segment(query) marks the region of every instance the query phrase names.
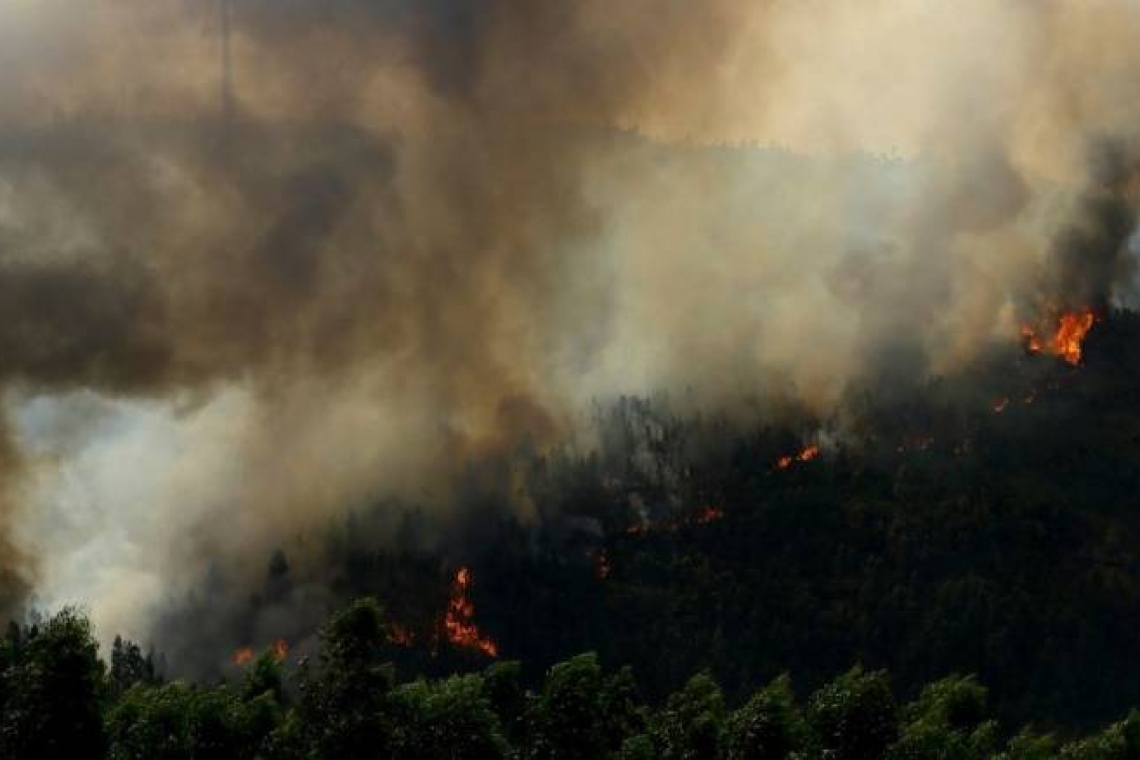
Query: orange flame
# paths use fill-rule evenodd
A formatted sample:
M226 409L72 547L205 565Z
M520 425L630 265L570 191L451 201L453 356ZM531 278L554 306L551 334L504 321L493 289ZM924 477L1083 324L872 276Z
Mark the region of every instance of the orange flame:
M804 463L815 459L819 457L821 452L818 446L814 445L810 445L794 455L786 455L779 458L776 463L777 468L783 470L788 468L795 463Z
M1082 343L1085 337L1091 329L1095 321L1095 316L1092 311L1087 309L1081 312L1065 314L1061 317L1059 326L1054 341L1056 352L1071 364L1076 365L1081 361Z
M1040 353L1042 349L1041 340L1037 337L1035 329L1029 325L1023 325L1021 329L1021 334L1027 350L1031 353Z
M1046 352L1063 359L1071 365L1077 365L1081 362L1083 341L1096 322L1096 316L1091 309L1087 308L1079 311L1062 313L1057 320L1055 332L1045 340L1038 335L1038 331L1031 325L1025 325L1020 329L1027 350L1033 353Z
M254 658L254 650L250 647L244 647L235 651L231 659L232 663L236 666L243 667L249 664Z
M270 650L273 656L279 663L283 663L287 658L290 650L288 642L284 639L276 639L270 647Z
M443 622L448 641L457 646L475 650L489 657L497 656L498 648L494 641L482 635L473 621L474 606L466 596L472 582L472 576L469 568L461 567L457 571L453 585L452 595L449 601Z

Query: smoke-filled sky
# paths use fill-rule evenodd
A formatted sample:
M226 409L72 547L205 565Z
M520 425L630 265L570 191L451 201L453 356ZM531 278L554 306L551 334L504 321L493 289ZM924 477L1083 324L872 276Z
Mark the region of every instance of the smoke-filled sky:
M1 605L85 603L103 632L146 637L155 614L212 566L260 568L268 550L364 503L395 494L448 508L456 469L526 442L540 447L575 434L587 404L625 393L680 391L708 406L792 396L825 411L865 368L900 345L922 357L927 372L946 372L1044 310L1129 298L1140 118L1140 4L1129 0L755 0L577 0L231 0L231 96L223 94L222 2L213 0L0 0L0 377L5 399Z

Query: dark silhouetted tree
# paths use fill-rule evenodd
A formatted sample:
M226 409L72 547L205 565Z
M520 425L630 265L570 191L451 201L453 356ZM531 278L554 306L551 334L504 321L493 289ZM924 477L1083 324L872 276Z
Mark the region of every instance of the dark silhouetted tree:
M0 688L4 701L0 715L0 758L40 758L100 757L104 750L104 735L100 707L105 688L105 666L98 656L98 649L89 620L76 609L66 608L26 635L19 644L0 680Z

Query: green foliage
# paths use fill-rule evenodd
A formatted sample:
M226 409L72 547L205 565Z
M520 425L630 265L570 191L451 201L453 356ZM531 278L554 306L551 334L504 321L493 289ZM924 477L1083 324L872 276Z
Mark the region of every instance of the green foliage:
M605 757L619 749L637 720L631 689L633 684L627 670L612 678L605 678L595 653L586 653L554 666L548 673L541 692L530 700L524 719L525 725L521 757L546 760L587 760Z
M882 671L868 672L857 666L814 693L808 705L807 718L823 756L835 760L865 760L882 757L888 746L893 743L897 735L896 704L891 689L888 675Z
M0 677L0 694L4 698L0 710L0 758L99 757L106 741L99 708L105 689L105 666L98 656L98 649L89 620L76 609L66 608L44 623L8 641L7 666Z
M996 756L1000 760L1050 760L1057 755L1057 743L1053 735L1040 735L1028 728L1024 728L1016 735L1009 740L1005 751Z
M1140 712L1133 710L1125 720L1111 725L1098 735L1079 741L1071 743L1063 747L1060 756L1066 760L1135 760L1140 757Z
M526 708L526 690L522 680L522 665L516 661L495 662L484 671L481 681L481 696L486 699L490 707L501 720L503 729L508 738L515 738Z
M886 672L853 668L813 693L801 712L789 676L780 676L731 710L719 685L707 672L697 674L658 705L642 703L630 668L607 673L593 652L553 665L536 692L528 691L519 662L494 663L480 673L398 683L385 657L383 610L372 600L361 600L333 617L323 632L319 663L286 668L269 652L254 662L234 684L151 683L141 677L128 688L100 662L87 619L72 609L30 628L12 627L0 644L0 724L4 758L75 758L118 760L324 760L389 758L393 760L843 760L1133 760L1140 757L1140 711L1091 736L1064 744L1025 728L1004 743L987 707L988 691L972 676L950 676L925 686L915 701L898 708ZM110 653L120 658L120 674L130 672L140 662L121 641Z
M778 760L785 758L803 742L806 729L796 707L790 677L782 675L756 694L743 706L729 717L726 723L723 742L726 760Z
M435 684L419 681L399 687L394 694L395 711L398 717L393 757L399 760L432 760L436 758L455 760L495 760L508 756L508 746L501 732L499 720L483 690L483 679L478 676L451 677Z
M892 760L982 760L992 756L996 747L996 723L985 720L987 691L972 677L950 676L924 688L920 698L903 710L904 718L899 739L886 755Z
M658 756L664 760L696 760L720 756L720 736L726 713L724 698L720 688L708 673L700 673L689 680L681 691L670 696L665 706L652 722L652 733Z
M254 660L247 672L241 688L242 698L249 700L267 693L274 702L283 703L284 699L282 673L282 664L276 655L271 651L267 651Z
M287 723L283 735L275 739L274 745L294 753L301 746L305 755L330 760L353 760L390 754L393 750L395 729L391 694L395 679L393 666L383 661L386 639L382 608L374 599L362 599L335 615L323 633L321 661L315 674L306 666L299 675L301 697L296 710L296 719Z
M109 676L111 689L117 694L121 694L136 684L155 684L159 680L154 663L153 656L150 652L144 657L139 646L133 642L124 640L117 635L113 643Z
M269 692L247 699L238 698L225 688L208 689L177 682L157 687L135 686L125 694L109 712L107 722L111 760L177 760L204 757L232 760L253 757L263 750L270 735L281 721L281 709Z
M655 760L658 756L652 737L647 734L639 734L626 739L623 743L618 755L619 760Z

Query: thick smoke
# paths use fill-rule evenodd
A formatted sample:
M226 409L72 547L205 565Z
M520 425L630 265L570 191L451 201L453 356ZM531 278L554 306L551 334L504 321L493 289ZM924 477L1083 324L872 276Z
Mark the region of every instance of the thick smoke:
M203 0L0 0L0 370L11 429L2 446L5 532L0 604L14 611L32 584L42 602L85 601L105 629L145 635L152 616L213 568L255 574L272 547L302 537L353 506L394 495L454 509L472 465L574 436L586 405L621 394L685 389L700 406L792 397L820 410L836 402L848 381L902 351L930 373L968 361L990 340L1013 339L1026 307L1100 305L1126 290L1135 205L1139 9L1117 2L778 2L363 0L231 0L232 94L223 95L221 3ZM516 493L509 468L491 469L504 493Z

